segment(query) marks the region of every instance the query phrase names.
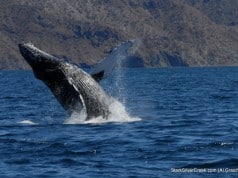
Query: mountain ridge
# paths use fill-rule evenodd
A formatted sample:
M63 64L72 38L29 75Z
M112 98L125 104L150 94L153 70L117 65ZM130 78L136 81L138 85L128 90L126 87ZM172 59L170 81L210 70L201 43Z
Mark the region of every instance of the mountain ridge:
M93 64L105 56L112 48L129 39L139 39L141 44L134 57L143 61L144 65L150 67L185 66L238 66L238 22L237 1L232 0L232 2L225 0L214 1L204 0L169 0L165 1L161 0L123 0L119 1L113 0L92 0L86 1L68 0L48 1L44 0L40 1L35 0L31 1L24 0L18 1L13 1L1 0L0 15L0 37L2 41L0 45L0 69L28 69L29 67L20 55L17 44L23 41L27 42L31 42L37 47L54 55L70 60L75 63L82 63Z

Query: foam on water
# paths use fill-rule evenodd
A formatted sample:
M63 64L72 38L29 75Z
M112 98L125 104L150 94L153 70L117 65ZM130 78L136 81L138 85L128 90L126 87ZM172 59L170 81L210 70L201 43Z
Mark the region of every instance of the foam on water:
M28 125L36 125L38 124L30 120L24 120L17 123Z
M125 108L121 103L116 100L114 100L114 101L109 107L109 109L111 113L108 118L104 118L101 116L95 118L89 119L91 120L86 120L87 115L85 111L86 110L83 110L79 113L75 112L67 119L65 120L64 124L98 124L112 122L131 122L140 121L141 119L137 117L132 117L127 113Z

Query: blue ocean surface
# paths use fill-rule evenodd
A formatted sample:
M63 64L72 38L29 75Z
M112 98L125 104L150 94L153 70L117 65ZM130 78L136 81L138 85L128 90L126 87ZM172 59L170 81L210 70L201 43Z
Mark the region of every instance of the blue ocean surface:
M121 102L132 119L124 122L120 119L120 113L113 121L85 123L74 122L66 123L70 118L59 104L46 86L40 81L36 79L31 71L0 71L0 177L129 177L213 177L217 176L226 177L238 176L238 67L213 67L211 68L169 68L149 69L139 68L116 71L111 77L103 81L102 85L108 93Z

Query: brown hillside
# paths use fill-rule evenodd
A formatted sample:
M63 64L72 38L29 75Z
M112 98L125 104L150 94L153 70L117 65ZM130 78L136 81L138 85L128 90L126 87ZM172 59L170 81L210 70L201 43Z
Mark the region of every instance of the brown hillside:
M238 65L238 10L238 1L234 0L221 0L217 1L201 0L196 1L192 0L92 0L59 0L55 1L21 0L12 1L6 0L0 0L1 4L0 9L0 68L7 69L25 69L29 67L22 58L19 53L17 44L23 41L27 42L30 41L36 46L48 52L73 61L77 63L84 62L91 64L104 57L111 48L126 40L136 38L141 40L141 44L135 55L143 59L145 66L202 66L225 65Z

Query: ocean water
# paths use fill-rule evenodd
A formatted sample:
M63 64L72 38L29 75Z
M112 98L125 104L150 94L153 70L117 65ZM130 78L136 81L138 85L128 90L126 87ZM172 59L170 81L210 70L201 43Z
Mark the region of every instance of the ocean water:
M0 71L0 177L144 177L238 177L238 67L233 67L199 68L125 69L116 72L109 78L101 83L108 93L119 100L122 104L113 108L117 113L113 119L105 122L101 119L96 119L92 122L79 122L76 117L68 116L58 103L47 87L40 81L35 79L31 71ZM124 113L119 109L126 110L129 118L123 119Z

